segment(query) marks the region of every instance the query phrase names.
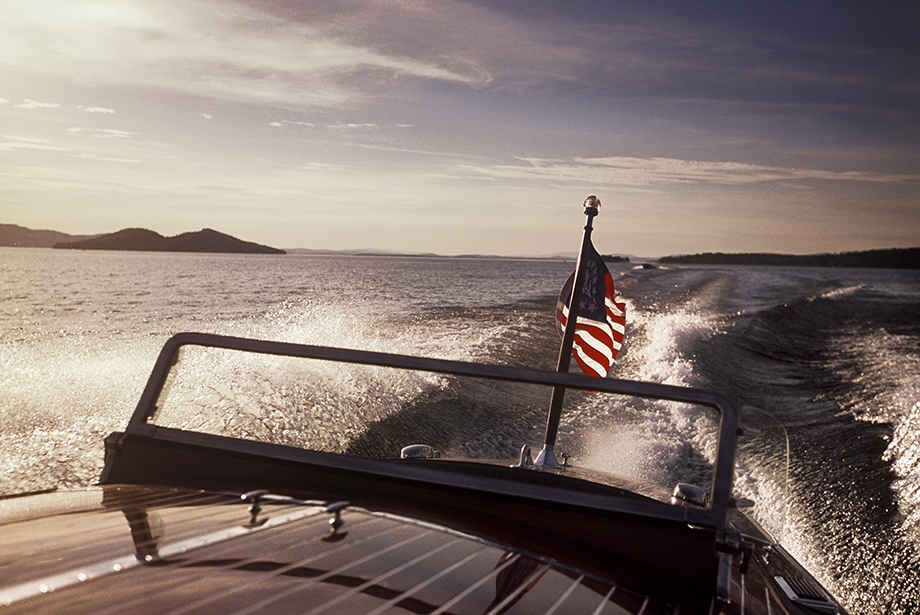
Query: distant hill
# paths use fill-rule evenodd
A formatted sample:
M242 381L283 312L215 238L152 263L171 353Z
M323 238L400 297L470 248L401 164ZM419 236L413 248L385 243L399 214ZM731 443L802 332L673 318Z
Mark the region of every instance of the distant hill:
M762 253L739 253L735 254L715 253L706 253L693 255L669 256L658 259L659 263L682 264L755 265L862 268L920 269L920 247L917 248L877 250L833 254L793 255Z
M165 237L149 229L130 228L116 232L78 241L56 243L51 247L61 249L154 251L224 253L285 254L284 250L244 241L211 229L185 233L171 237Z
M78 241L95 237L92 235L74 235L48 230L35 230L11 224L0 224L0 247L29 247L50 248L57 243Z

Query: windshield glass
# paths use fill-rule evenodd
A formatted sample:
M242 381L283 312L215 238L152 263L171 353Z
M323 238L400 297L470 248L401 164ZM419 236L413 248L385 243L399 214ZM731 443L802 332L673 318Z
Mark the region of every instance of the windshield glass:
M781 542L786 524L788 493L789 449L788 438L785 428L774 416L767 412L750 406L741 408L740 421L746 432L739 440L734 483L736 496L752 500L755 505L746 511L777 540Z
M465 377L448 374L262 354L193 345L182 347L155 407L154 425L372 459L398 459L403 446L427 444L443 458L508 460L509 465L519 462L522 446L531 445L534 457L542 446L551 386ZM718 435L718 416L712 409L691 404L568 389L555 451L560 464L566 459L574 474L604 483L605 473L656 486L641 492L666 502L677 483L690 483L709 493Z

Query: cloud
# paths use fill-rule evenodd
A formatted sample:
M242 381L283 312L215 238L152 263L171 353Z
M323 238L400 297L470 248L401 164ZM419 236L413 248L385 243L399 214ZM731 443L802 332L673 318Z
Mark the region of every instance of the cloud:
M57 74L82 83L151 86L228 99L328 106L339 104L364 96L361 85L380 84L394 78L408 77L465 83L482 81L479 72L459 64L377 49L372 45L331 32L327 19L315 24L274 14L238 2L218 1L190 3L176 0L155 3L128 0L114 4L84 0L14 0L4 8L5 16L0 22L0 55L9 69Z
M311 122L299 121L283 120L281 121L274 121L269 123L269 125L274 127L291 126L300 126L315 127L316 125Z
M47 108L60 108L62 105L55 103L47 103L35 101L29 99L25 99L23 103L15 105L15 107L20 108L26 109Z
M100 156L92 153L82 153L74 157L77 158L87 160L93 160L107 162L130 163L138 163L142 162L142 160Z
M556 185L569 184L640 188L679 184L744 185L768 182L790 183L818 180L839 182L906 183L920 183L920 175L848 171L842 172L812 169L775 167L732 162L682 160L669 158L604 157L596 158L576 158L563 159L521 158L522 165L496 165L487 167L464 165L460 167L490 179L535 181L546 182Z
M12 135L3 135L3 139L17 142L36 143L47 143L49 140L39 138L18 136Z
M631 7L620 3L591 2L561 9L550 3L467 2L447 0L343 0L333 3L208 0L198 2L125 0L114 4L92 0L6 0L0 26L0 55L9 69L61 76L80 83L150 87L235 101L262 102L289 108L358 106L419 97L446 84L490 92L535 92L573 110L587 103L619 113L635 104L639 112L722 123L727 113L755 123L762 118L777 118L786 126L826 121L829 112L852 114L848 121L877 113L878 102L883 100L892 125L916 125L916 79L892 78L893 73L909 75L918 62L904 55L875 54L871 44L828 40L828 32L840 34L840 15L830 16L820 39L801 36L809 28L793 24L810 16L810 10L784 7L793 13L782 27L768 20L743 20L753 8L716 12L707 6L672 7L663 15L656 5ZM888 40L880 33L870 40Z
M7 104L11 102L9 100L4 98L0 98L0 104Z
M100 138L129 138L137 135L138 133L129 131L109 129L74 127L66 129L67 133L73 136Z
M48 140L28 137L23 137L11 135L3 135L0 145L0 151L8 151L23 150L27 149L32 150L59 151L68 151L68 149L54 144Z
M323 173L327 173L331 172L355 174L360 172L359 168L354 166L328 163L318 162L312 162L296 166L299 169L309 171L317 171Z
M78 108L86 112L91 113L95 113L116 114L115 110L107 108L99 107L90 107L78 106Z
M206 120L210 120L213 119L213 115L209 113L201 113L197 116Z
M337 124L329 125L328 128L337 129L344 128L349 129L375 128L378 126L374 123L341 123Z

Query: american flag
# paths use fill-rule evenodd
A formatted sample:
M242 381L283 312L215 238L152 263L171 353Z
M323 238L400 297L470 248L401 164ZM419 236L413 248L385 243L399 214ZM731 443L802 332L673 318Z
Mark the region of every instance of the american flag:
M583 264L585 275L572 353L584 374L605 378L623 343L625 323L625 304L615 301L613 280L604 262L589 240ZM557 304L556 315L557 330L563 337L568 315L574 280L574 271L564 285Z

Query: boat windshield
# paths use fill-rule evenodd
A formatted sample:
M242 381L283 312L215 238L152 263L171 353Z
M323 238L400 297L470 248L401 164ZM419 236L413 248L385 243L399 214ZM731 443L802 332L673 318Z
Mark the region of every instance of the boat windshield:
M182 346L150 403L146 421L157 426L370 459L398 460L405 446L426 445L409 451L413 455L465 460L501 460L504 466L519 465L529 467L543 445L551 385L503 380L426 370L424 361L413 369L296 357L192 344ZM720 414L706 405L568 388L555 450L561 474L628 489L669 504L678 483L697 487L701 495L685 490L680 505L707 508L719 449Z
M755 505L748 512L748 516L753 518L776 540L782 543L787 522L789 463L790 458L788 434L779 420L769 412L745 405L740 412L740 423L744 426L745 436L739 439L735 467L734 492L739 497L753 501Z

